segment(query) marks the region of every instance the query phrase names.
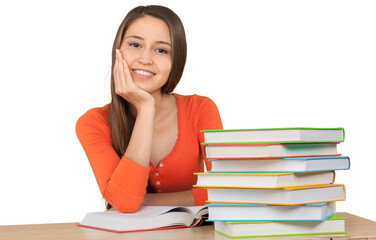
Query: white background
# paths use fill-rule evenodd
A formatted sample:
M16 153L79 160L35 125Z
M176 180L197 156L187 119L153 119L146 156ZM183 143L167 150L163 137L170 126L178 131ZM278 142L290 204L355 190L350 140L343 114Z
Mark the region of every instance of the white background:
M376 210L374 202L376 158L374 153L375 123L374 106L376 102L374 82L376 78L376 2L359 0L270 1L266 0L254 1L129 1L40 1L14 0L0 3L0 102L1 106L0 131L0 224L19 224L80 221L87 212L104 210L104 204L88 161L75 135L75 122L87 109L105 105L110 101L109 76L112 44L118 27L127 12L135 6L149 4L159 4L168 6L180 16L185 26L188 44L188 58L184 75L175 92L182 94L198 94L208 96L217 102L225 128L292 127L345 127L346 141L338 147L340 152L351 157L351 170L337 172L336 182L345 184L347 189L347 201L338 203L338 211L347 211L376 221Z

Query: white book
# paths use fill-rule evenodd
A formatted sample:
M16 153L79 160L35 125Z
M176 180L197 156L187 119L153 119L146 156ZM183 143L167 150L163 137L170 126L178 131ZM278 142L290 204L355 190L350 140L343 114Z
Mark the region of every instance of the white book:
M291 187L270 189L252 188L248 187L228 188L207 188L208 196L208 202L217 202L221 203L225 202L236 203L249 203L279 205L296 205L312 203L316 203L338 201L345 200L346 194L344 185L340 184L325 184L323 185L318 185L295 187Z
M273 237L284 236L307 235L343 235L347 234L345 227L345 218L335 215L324 221L242 221L244 222L236 221L218 221L214 222L214 227L216 232L231 238L250 237Z
M273 221L322 221L332 216L336 213L335 206L335 202L324 203L301 205L292 206L276 205L250 204L233 204L221 203L223 204L216 203L205 205L208 207L209 215L208 221Z
M180 207L178 206L141 206L137 212L133 213L121 213L117 211L95 212L86 214L83 220L78 225L80 226L109 231L116 232L143 231L179 227L189 227L197 225L200 221L202 216L208 213L207 207L202 206Z
M325 156L333 156L340 155L337 151L337 143L311 144L276 144L239 144L235 145L227 144L221 144L205 145L206 158L230 159L243 158L273 158L296 157L302 157Z
M212 163L212 167L210 172L314 172L318 171L341 170L348 170L350 167L350 158L346 156L329 156L327 157L310 157L292 158L270 159L207 159Z
M335 176L334 171L327 172L301 173L194 173L198 176L198 180L195 187L241 187L264 188L273 188L293 186L310 185L333 183Z
M204 135L205 139L205 143L230 143L253 142L340 142L344 141L344 128L267 128L265 129L241 129L207 130L203 130Z

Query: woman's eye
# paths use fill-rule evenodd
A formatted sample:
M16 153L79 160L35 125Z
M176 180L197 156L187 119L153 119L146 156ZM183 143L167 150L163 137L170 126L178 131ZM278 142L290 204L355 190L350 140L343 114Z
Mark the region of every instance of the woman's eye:
M167 54L168 52L166 50L162 49L156 49L157 54L158 53Z
M140 48L140 44L136 43L130 43L129 46L138 48L139 46Z

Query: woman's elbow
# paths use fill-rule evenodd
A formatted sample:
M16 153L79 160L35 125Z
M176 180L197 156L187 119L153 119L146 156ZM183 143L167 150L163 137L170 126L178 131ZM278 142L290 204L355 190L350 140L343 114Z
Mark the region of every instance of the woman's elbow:
M130 204L129 205L121 206L123 205L115 206L114 207L118 212L125 213L133 213L137 212L140 206L141 205Z
M118 196L117 198L109 197L108 195L104 194L104 197L106 200L108 202L118 211L122 213L132 213L137 212L143 201L143 199L132 198L128 196Z

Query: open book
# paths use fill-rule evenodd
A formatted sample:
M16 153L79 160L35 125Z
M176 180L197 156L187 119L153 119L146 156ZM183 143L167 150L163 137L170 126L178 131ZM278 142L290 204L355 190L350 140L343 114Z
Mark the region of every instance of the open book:
M111 211L87 213L83 220L77 225L79 226L115 232L122 232L141 231L163 229L183 227L192 227L198 225L201 221L202 216L208 214L208 209L204 206L192 206L188 207L170 206L141 206L136 213L121 213L117 211Z

